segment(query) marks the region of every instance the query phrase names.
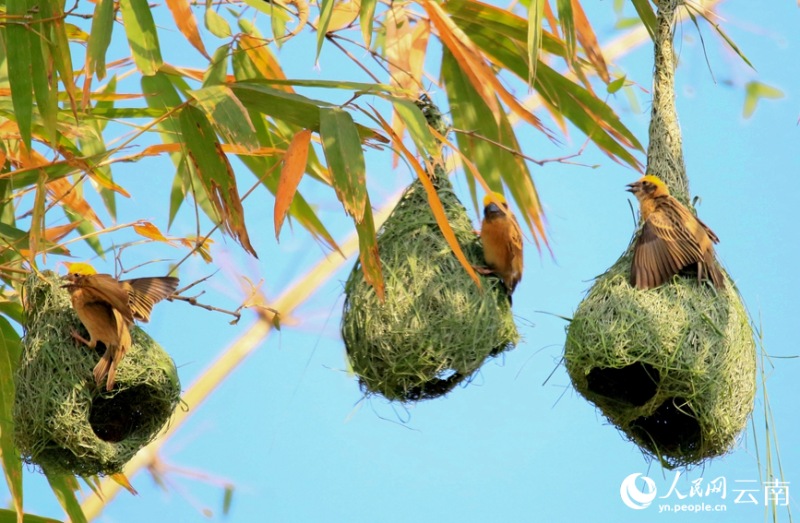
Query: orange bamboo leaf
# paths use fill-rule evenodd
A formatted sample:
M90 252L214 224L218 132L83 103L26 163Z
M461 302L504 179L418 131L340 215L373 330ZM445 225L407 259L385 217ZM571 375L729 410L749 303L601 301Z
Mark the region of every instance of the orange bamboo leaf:
M189 6L190 4L185 0L166 0L167 5L179 30L186 38L189 43L193 46L205 57L210 60L210 57L207 52L200 36L196 19Z
M56 243L58 242L80 225L80 222L74 222L63 225L51 227L46 229L43 234L43 238L49 242Z
M138 493L134 487L131 484L129 480L125 474L121 472L113 474L110 475L111 479L134 495L138 495Z
M416 158L402 142L402 139L395 134L388 123L378 112L374 111L376 118L384 129L392 138L395 145L413 168L421 182L426 192L431 210L443 236L452 250L456 257L479 288L482 288L479 277L466 257L447 218L444 208L429 175Z
M577 38L584 50L588 59L592 64L600 77L606 84L610 82L610 78L605 59L604 59L600 45L590 23L587 18L585 13L578 0L572 0L572 5L575 27Z
M268 79L272 79L287 80L286 76L274 56L269 50L265 41L243 33L239 38L240 45L263 78ZM288 85L277 85L273 88L289 92L294 92L293 88Z
M304 129L295 134L285 154L275 196L274 217L274 223L276 239L278 239L282 225L295 194L300 181L306 169L310 141L312 132L308 129Z
M104 228L103 224L91 206L76 189L73 183L67 178L60 178L47 183L47 188L49 195L53 201L58 201L63 206L68 208L78 215L92 222L100 228Z
M155 225L150 222L145 221L141 221L133 225L134 231L138 234L146 238L166 243L171 243L161 232Z

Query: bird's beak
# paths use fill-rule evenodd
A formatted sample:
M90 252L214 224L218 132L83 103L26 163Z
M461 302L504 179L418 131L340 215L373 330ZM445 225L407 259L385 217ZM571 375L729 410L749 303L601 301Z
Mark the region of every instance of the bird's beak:
M627 188L626 191L631 193L635 193L639 190L640 186L639 182L635 182L626 185Z
M498 213L502 211L501 210L500 207L496 204L493 202L486 206L485 212L490 213L490 212L494 212Z

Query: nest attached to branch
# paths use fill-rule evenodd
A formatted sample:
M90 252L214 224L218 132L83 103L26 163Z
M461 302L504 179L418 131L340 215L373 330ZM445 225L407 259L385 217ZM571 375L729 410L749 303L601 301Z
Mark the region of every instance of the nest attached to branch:
M49 473L82 475L111 474L118 472L142 448L152 440L167 423L180 400L180 385L175 365L170 356L143 331L136 326L131 329L133 344L118 368L115 388L109 392L94 383L92 371L105 348L100 342L95 352L70 337L73 329L89 337L71 306L68 292L61 288L61 279L53 273L45 273L40 277L33 273L24 284L26 316L22 355L16 378L16 393L14 406L15 442L25 462L37 465Z
M728 451L744 428L752 408L755 391L755 346L747 313L730 281L726 290L719 293L709 284L698 285L695 278L678 277L656 289L641 291L629 285L631 257L629 252L599 278L578 308L568 329L565 352L566 367L576 389L601 409L605 416L633 441L668 467L695 464Z
M597 405L606 417L644 450L669 468L700 463L709 458L724 454L733 447L752 410L755 393L755 344L749 318L736 288L726 274L726 289L718 291L706 283L699 284L696 278L676 276L662 286L648 290L638 290L629 284L633 248L638 231L627 251L606 273L600 276L578 308L568 328L565 349L565 364L574 386L586 398ZM654 96L649 138L647 172L663 179L675 197L691 208L680 133L674 102L674 58L672 42L675 10L680 0L659 0L658 31L655 40Z
M519 339L506 292L500 280L493 277L481 278L483 290L479 289L456 258L442 234L429 206L425 191L419 180L415 180L408 188L378 234L378 244L385 284L385 302L381 303L373 289L364 279L360 263L356 263L345 285L346 296L341 329L350 364L365 392L381 394L388 399L408 402L442 396L476 372L487 358L514 347ZM485 265L480 240L475 234L466 210L458 199L444 173L437 169L438 176L432 176L448 219L467 258L474 265Z

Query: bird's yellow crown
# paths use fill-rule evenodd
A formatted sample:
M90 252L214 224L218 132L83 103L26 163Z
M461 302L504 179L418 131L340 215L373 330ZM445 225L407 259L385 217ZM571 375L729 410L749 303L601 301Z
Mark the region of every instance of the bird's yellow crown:
M506 204L507 202L505 198L501 193L495 192L491 192L486 194L483 200L483 204L484 208L493 203L502 204Z
M649 182L657 187L662 189L668 193L669 193L669 189L663 180L654 175L646 175L639 180L639 182Z
M89 264L84 262L76 262L74 263L66 263L69 275L70 274L93 275L97 273L96 269Z

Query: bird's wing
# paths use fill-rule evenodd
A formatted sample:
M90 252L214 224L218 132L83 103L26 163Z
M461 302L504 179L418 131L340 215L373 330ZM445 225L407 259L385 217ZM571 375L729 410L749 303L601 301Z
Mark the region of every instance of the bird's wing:
M690 228L695 218L681 207L667 206L660 212L653 212L643 225L641 234L636 244L631 272L631 283L640 288L646 289L658 286L677 273L684 267L702 260L703 254L697 238Z
M701 220L699 218L695 218L699 224L714 244L719 243L719 239L715 233Z
M512 256L522 258L523 242L523 235L519 224L514 216L509 216L510 220L509 247Z
M173 294L177 287L179 282L178 278L172 277L146 277L141 278L126 280L122 283L128 285L129 291L129 303L134 317L138 320L146 322L149 321L150 314L155 304Z
M107 274L97 274L80 278L79 285L84 291L85 303L101 303L109 305L120 314L122 318L129 322L133 322L133 314L129 305L128 293L124 286L112 276Z

